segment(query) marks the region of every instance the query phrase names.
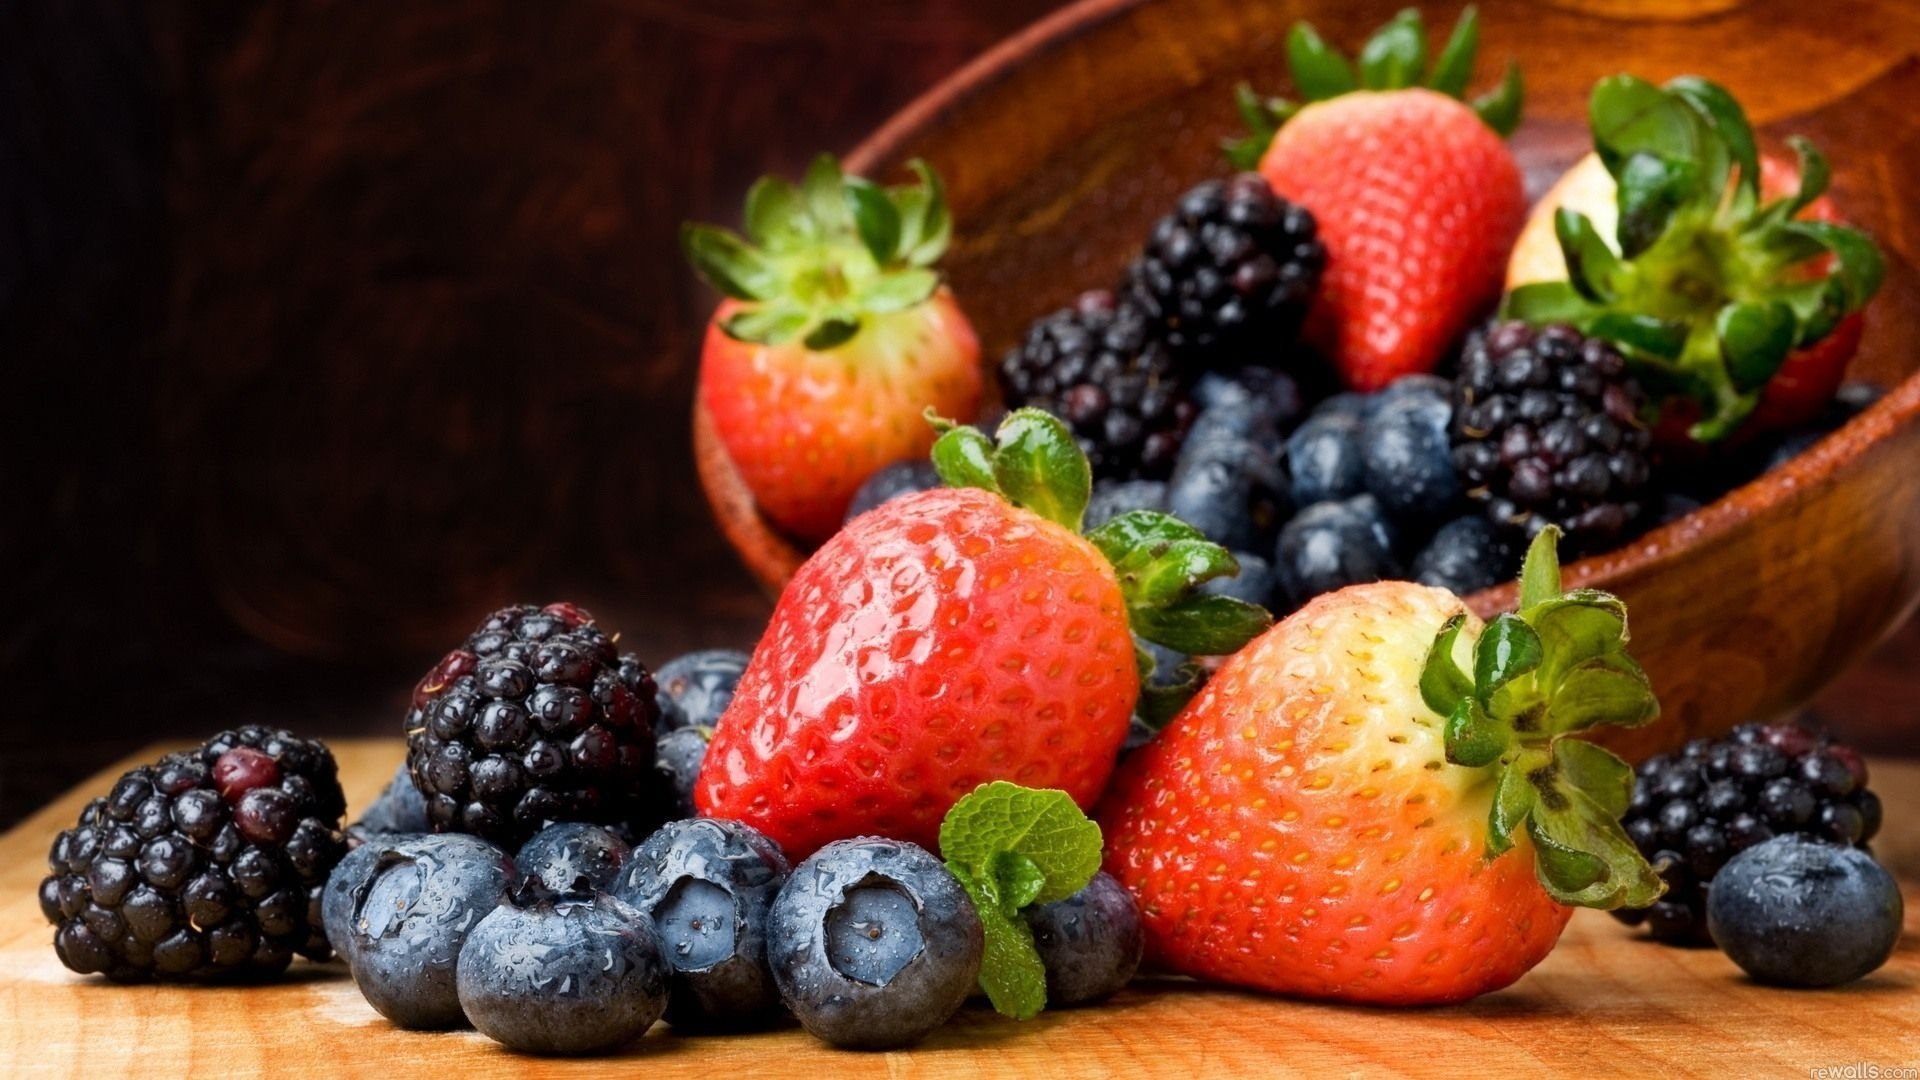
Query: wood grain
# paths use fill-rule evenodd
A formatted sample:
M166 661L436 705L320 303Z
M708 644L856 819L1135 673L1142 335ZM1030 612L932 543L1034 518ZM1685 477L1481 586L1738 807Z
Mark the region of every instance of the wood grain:
M1656 79L1691 70L1723 82L1744 102L1767 142L1805 134L1835 161L1834 197L1844 213L1877 236L1888 258L1887 276L1853 372L1891 390L1879 404L1808 453L1622 548L1568 567L1568 584L1606 588L1624 597L1634 615L1634 648L1664 704L1660 723L1605 738L1630 759L1798 708L1878 644L1920 601L1920 491L1911 470L1920 448L1920 219L1908 212L1909 192L1920 188L1920 117L1909 104L1920 94L1920 9L1899 0L1839 0L1816 14L1797 0L1536 4L1494 0L1481 4L1487 72L1498 58L1518 57L1528 74L1528 115L1511 144L1536 194L1589 147L1585 105L1594 80L1623 69ZM1295 20L1308 16L1333 41L1357 41L1400 2L1244 4L1231 0L1086 0L1007 41L899 113L849 156L848 167L884 177L915 156L929 159L947 177L957 234L946 268L990 355L1008 346L1031 320L1081 290L1115 279L1155 217L1188 185L1221 171L1220 140L1236 129L1231 89L1243 79L1282 88L1280 42ZM800 556L753 511L720 447L695 423L696 455L723 530L759 579L775 587ZM1470 598L1484 615L1511 607L1511 585ZM1819 35L1819 25L1874 26L1873 34ZM1445 25L1455 4L1427 5L1429 24ZM1912 716L1887 728L1913 736L1920 725ZM1790 51L1796 78L1777 78Z
M1891 963L1867 980L1830 992L1793 992L1755 986L1718 952L1654 946L1600 913L1579 912L1553 955L1514 987L1455 1008L1397 1011L1293 1002L1173 980L1144 980L1105 1006L1049 1014L1019 1025L975 1004L920 1048L881 1055L831 1051L797 1030L724 1038L684 1038L662 1024L618 1059L562 1062L517 1057L472 1032L424 1035L395 1030L363 1003L341 966L298 963L284 982L261 988L121 987L72 975L59 965L33 895L52 836L121 771L160 752L157 747L114 766L0 839L0 1077L345 1076L388 1080L417 1073L474 1078L633 1075L662 1078L755 1075L884 1076L914 1080L987 1075L1044 1080L1122 1076L1533 1075L1806 1076L1812 1066L1873 1063L1886 1067L1920 1066L1920 888L1909 887L1907 931ZM1875 784L1886 801L1889 832L1878 847L1910 882L1920 881L1920 765L1876 765ZM397 740L354 740L335 744L350 805L364 806L389 776L402 751Z

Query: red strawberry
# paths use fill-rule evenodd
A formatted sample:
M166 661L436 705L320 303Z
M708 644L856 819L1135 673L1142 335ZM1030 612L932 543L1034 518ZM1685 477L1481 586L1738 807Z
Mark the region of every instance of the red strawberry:
M1722 87L1688 75L1657 86L1623 74L1599 82L1589 103L1596 154L1557 183L1516 249L1504 315L1537 323L1564 322L1611 341L1632 361L1641 383L1665 400L1659 429L1669 447L1688 438L1701 444L1804 423L1828 404L1858 346L1862 310L1878 289L1883 271L1880 253L1865 234L1841 224L1825 192L1828 165L1809 142L1791 139L1798 165L1761 156L1743 109ZM1541 241L1551 227L1562 252L1556 264Z
M949 483L971 484L898 498L856 519L812 556L789 583L710 744L694 795L701 813L744 821L773 837L795 860L835 839L875 833L932 846L947 808L981 783L997 779L1065 791L1085 807L1104 789L1140 692L1139 660L1129 629L1189 654L1229 653L1271 621L1260 608L1193 591L1200 582L1236 569L1230 556L1172 517L1143 511L1121 516L1082 539L1077 531L1090 483L1089 467L1065 427L1047 414L1021 409L1001 425L998 448L972 428L953 428L935 445L934 460Z
M918 186L884 190L855 177L845 177L830 156L815 161L799 189L772 176L757 183L746 200L748 241L722 229L691 224L682 235L687 254L703 277L728 296L712 318L702 355L699 397L730 457L768 519L799 538L815 541L833 533L859 485L879 467L926 454L934 435L920 417L925 408L970 420L980 405L983 384L978 337L931 266L946 249L951 227L937 178L921 163Z
M1102 806L1109 870L1135 893L1143 908L1150 954L1175 972L1299 996L1388 1004L1456 1002L1509 985L1548 954L1575 906L1645 906L1660 893L1659 881L1617 822L1631 795L1632 771L1623 761L1572 734L1600 723L1644 724L1658 712L1644 676L1624 651L1624 611L1613 597L1588 591L1560 594L1551 528L1528 555L1521 614L1502 616L1484 630L1453 594L1409 583L1364 584L1319 597L1227 661L1171 725L1125 764Z
M1459 101L1477 48L1477 14L1468 7L1430 77L1425 76L1425 37L1417 11L1405 11L1375 35L1362 52L1358 74L1305 23L1295 27L1287 46L1295 87L1311 102L1299 108L1283 103L1246 108L1256 128L1281 123L1257 163L1277 192L1313 212L1328 253L1320 296L1307 324L1308 338L1331 357L1350 388L1376 391L1402 375L1432 371L1471 323L1498 300L1507 253L1526 216L1522 177L1501 136L1517 123L1521 92L1517 70L1510 68L1503 87L1471 107Z

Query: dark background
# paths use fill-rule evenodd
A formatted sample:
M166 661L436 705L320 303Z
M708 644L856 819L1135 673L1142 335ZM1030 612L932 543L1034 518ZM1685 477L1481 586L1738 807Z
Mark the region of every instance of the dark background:
M989 45L1057 6L1058 0L620 0L531 4L510 0L390 4L74 0L0 4L0 461L0 825L12 821L98 766L155 738L201 737L234 722L269 721L312 734L393 733L411 681L493 605L570 598L592 609L651 661L700 645L750 646L769 607L711 525L689 461L687 421L699 332L711 302L680 261L674 231L683 218L732 221L747 183L766 170L796 174L817 149L845 149L896 108ZM1913 632L1818 706L1842 730L1868 712L1909 711L1901 665L1920 652Z

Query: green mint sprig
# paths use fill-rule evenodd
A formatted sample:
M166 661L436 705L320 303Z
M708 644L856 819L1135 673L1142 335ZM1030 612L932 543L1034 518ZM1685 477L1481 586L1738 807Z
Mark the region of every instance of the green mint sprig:
M985 932L985 955L978 981L996 1010L1014 1019L1027 1020L1045 1009L1046 998L1045 970L1022 909L1068 898L1088 884L1101 865L1102 833L1064 791L1031 789L1005 781L985 783L957 802L944 817L939 836L941 853L949 869L972 899Z

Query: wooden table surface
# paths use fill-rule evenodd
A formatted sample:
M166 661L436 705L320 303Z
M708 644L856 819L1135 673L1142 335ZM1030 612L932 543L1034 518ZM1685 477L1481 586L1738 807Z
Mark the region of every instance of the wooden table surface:
M975 1004L918 1049L879 1055L833 1051L795 1029L726 1038L681 1038L663 1024L617 1059L556 1061L515 1056L475 1033L417 1034L394 1029L364 1003L341 965L297 962L285 982L254 988L126 987L72 975L58 963L34 895L50 840L131 761L117 764L0 838L0 1078L138 1075L149 1078L296 1075L397 1077L416 1067L452 1077L632 1075L667 1078L765 1074L926 1078L986 1075L1067 1080L1077 1076L1395 1074L1481 1076L1533 1073L1807 1077L1815 1066L1877 1065L1888 1078L1920 1061L1920 765L1876 763L1874 783L1886 802L1889 826L1877 851L1909 884L1907 930L1891 963L1868 979L1835 991L1797 992L1758 987L1715 950L1675 950L1650 943L1600 913L1579 912L1553 955L1512 988L1459 1007L1400 1011L1301 1003L1171 980L1142 982L1102 1007L1051 1013L1020 1025ZM353 740L336 744L350 806L362 806L376 794L401 754L396 740Z

